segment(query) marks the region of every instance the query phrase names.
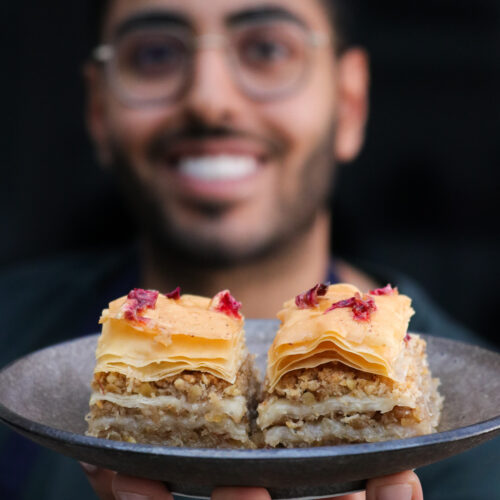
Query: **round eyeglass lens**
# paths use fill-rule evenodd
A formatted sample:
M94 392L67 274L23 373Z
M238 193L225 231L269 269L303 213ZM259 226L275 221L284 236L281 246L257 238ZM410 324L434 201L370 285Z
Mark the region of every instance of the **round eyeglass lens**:
M310 57L310 49L307 39L307 34L301 28L290 23L271 23L263 25L247 27L239 30L235 33L232 45L236 64L237 75L241 84L249 94L262 98L271 98L288 92L296 88L307 72Z
M119 92L123 98L133 101L143 102L163 100L167 100L177 95L185 86L189 70L190 51L182 37L160 30L145 30L131 33L123 37L116 45L116 55L112 69L115 82Z

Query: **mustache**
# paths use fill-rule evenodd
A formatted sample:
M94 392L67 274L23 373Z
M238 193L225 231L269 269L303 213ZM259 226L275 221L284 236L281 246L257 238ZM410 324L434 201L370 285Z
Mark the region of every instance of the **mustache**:
M286 145L281 141L236 128L224 125L211 125L200 122L191 122L185 125L161 131L152 140L149 148L148 155L150 159L162 158L176 143L187 141L200 141L218 139L240 139L249 140L260 144L270 156L278 156L286 150Z

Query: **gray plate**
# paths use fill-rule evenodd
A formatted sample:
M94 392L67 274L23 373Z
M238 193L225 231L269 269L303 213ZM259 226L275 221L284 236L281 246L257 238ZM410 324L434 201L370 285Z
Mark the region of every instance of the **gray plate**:
M167 482L171 490L185 495L208 496L215 485L267 486L274 498L322 497L362 489L368 478L416 468L464 451L500 434L500 355L469 345L434 337L427 337L431 371L442 380L441 391L446 398L439 433L415 438L375 443L299 449L226 450L177 448L124 443L86 437L84 416L87 412L97 334L58 345L36 352L13 363L0 372L0 419L15 430L42 445L79 460L124 473ZM276 333L277 322L269 320L248 320L246 324L247 342L250 351L258 354L258 362L263 374L268 346Z

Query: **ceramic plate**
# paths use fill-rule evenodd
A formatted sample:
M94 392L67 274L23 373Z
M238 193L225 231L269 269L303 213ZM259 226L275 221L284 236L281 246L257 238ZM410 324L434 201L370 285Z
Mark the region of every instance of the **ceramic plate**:
M434 337L427 337L429 358L433 374L442 380L441 393L446 396L439 433L414 438L377 443L296 449L229 450L176 448L116 442L84 436L86 425L84 417L87 412L97 334L38 351L11 364L0 372L0 419L15 430L38 443L75 459L136 476L165 481L171 490L187 496L208 497L215 485L267 486L273 498L317 498L362 489L368 478L415 468L438 461L466 450L500 434L500 355L474 346ZM247 343L250 351L258 355L257 360L263 374L268 348L277 330L277 322L270 320L246 320Z

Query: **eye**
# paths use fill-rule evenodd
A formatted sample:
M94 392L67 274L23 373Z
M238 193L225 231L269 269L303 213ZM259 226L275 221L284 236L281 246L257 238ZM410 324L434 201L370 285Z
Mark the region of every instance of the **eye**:
M301 30L293 25L289 25L285 23L275 23L262 26L255 26L243 29L236 35L236 50L241 65L252 71L271 73L289 71L302 63L305 57L305 39Z
M187 53L186 47L182 41L171 36L165 35L160 36L148 35L146 36L137 36L122 45L119 58L121 68L137 76L151 78L151 77L166 76L173 74L183 66Z
M291 55L289 47L279 41L268 39L264 39L260 40L256 40L248 41L244 47L243 53L244 59L248 62L252 62L258 64L265 64L282 61L288 59Z

